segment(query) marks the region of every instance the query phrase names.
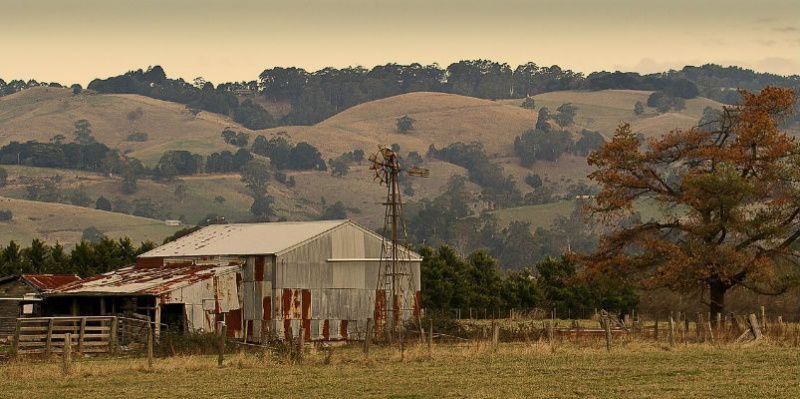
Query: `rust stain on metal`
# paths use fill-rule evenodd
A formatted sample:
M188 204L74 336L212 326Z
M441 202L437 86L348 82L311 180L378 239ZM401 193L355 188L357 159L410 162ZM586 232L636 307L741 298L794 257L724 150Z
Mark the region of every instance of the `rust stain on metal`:
M287 320L291 319L293 299L293 289L283 289L282 300L282 310L283 320Z
M340 323L340 336L341 338L346 340L348 337L348 320L341 320Z
M303 322L302 323L304 335L304 340L309 341L311 341L311 320L309 319L305 319L301 321Z
M151 268L162 267L164 264L164 258L159 257L153 258L140 258L142 257L136 259L136 267L143 268Z
M258 256L255 258L254 271L254 277L255 281L264 281L264 277L265 257L263 256Z
M81 278L74 274L22 274L21 278L29 284L41 290L46 290L55 289L64 285L81 280Z
M115 271L72 282L61 286L52 291L56 294L85 294L116 293L152 295L158 295L166 293L178 288L206 280L234 270L237 266L220 266L214 263L210 264L199 264L189 261L177 263L171 263L161 267L139 267L138 265L125 267ZM214 292L218 291L214 280Z
M226 318L227 334L225 334L229 337L236 337L237 332L241 331L242 321L241 313L241 309L232 309L227 313Z
M382 332L385 323L386 309L386 299L384 290L379 289L376 290L375 303L374 319L375 327L375 331L378 333Z
M304 320L310 320L312 299L311 298L311 291L308 289L302 289L302 305L301 318Z
M291 320L285 318L284 323L284 336L287 340L291 340L293 335L291 323Z
M326 319L323 321L322 334L324 340L329 340L330 338L330 325L329 320Z
M393 323L394 327L399 325L400 316L400 312L398 311L393 311L392 317L393 319ZM393 310L397 309L401 309L400 302L400 297L399 295L395 295L393 299Z
M271 297L269 296L265 296L262 301L263 310L263 314L262 319L268 321L272 320L272 310Z

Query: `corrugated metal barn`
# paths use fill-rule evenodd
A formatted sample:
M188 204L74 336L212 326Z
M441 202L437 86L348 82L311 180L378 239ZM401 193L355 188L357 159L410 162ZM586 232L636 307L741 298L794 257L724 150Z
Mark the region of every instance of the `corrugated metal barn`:
M296 336L302 327L306 340L338 340L363 338L367 319L373 319L378 332L387 322L386 306L392 303L388 281L392 276L384 270L388 261L380 255L390 253L382 237L348 220L212 225L141 255L134 266L69 285L48 296L45 303L66 297L138 297L155 320L167 324L176 324L175 315L182 315L181 325L187 330L210 331L216 321L226 321L229 336L260 343L265 335L271 333L278 337ZM420 256L400 247L401 258L396 275L399 314L387 317L396 320L409 320L419 313Z

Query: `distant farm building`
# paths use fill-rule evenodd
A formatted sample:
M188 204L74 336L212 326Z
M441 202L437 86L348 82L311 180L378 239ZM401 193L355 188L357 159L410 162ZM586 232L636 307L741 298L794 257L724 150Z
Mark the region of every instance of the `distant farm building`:
M306 340L361 339L368 319L373 319L378 330L387 322L387 306L393 303L385 283L391 276L385 273L387 248L382 237L348 220L329 221L211 225L141 255L135 265L66 285L44 296L44 310L51 315L94 315L135 313L149 316L158 327L187 331L214 331L217 322L225 321L229 337L260 343L267 333L287 338L297 335L302 328ZM420 256L404 248L397 248L403 254L402 269L408 271L397 287L400 312L390 322L409 319L419 313Z
M24 315L34 315L39 313L37 301L38 294L81 279L75 274L68 275L46 274L23 274L0 277L0 338L5 338L13 334L16 323L15 319Z

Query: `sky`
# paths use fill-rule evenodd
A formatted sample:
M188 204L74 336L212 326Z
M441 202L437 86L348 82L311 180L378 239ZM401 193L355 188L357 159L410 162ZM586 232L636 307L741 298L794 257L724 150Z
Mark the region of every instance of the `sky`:
M516 65L530 61L543 65L555 64L577 71L620 70L647 73L709 63L738 66L787 75L800 73L800 5L797 0L657 0L562 0L558 1L484 0L317 0L265 1L235 0L0 0L0 78L87 84L93 78L111 76L152 65L162 65L169 76L190 80L200 76L212 82L254 80L263 69L279 66L299 66L309 70L356 65L367 67L391 62L447 65L462 59L490 59Z

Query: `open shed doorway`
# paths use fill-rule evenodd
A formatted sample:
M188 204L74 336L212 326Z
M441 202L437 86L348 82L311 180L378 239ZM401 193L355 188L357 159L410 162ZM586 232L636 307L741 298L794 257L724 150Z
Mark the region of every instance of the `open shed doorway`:
M182 333L186 333L186 321L185 304L178 303L176 304L167 304L161 305L161 323L166 324L166 329L173 332Z

